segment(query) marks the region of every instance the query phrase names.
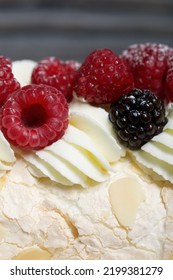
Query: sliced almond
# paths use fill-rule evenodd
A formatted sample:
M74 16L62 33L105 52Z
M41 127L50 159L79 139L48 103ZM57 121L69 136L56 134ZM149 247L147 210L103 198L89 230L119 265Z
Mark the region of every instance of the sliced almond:
M31 249L27 249L21 252L16 256L12 259L15 260L49 260L51 257L50 253L48 251L38 248L29 248Z
M135 177L129 177L131 176L127 177L120 178L115 181L110 185L109 189L109 193L110 201L113 212L121 225L127 227L132 228L135 222L136 217L139 205L144 200L143 187L141 182Z

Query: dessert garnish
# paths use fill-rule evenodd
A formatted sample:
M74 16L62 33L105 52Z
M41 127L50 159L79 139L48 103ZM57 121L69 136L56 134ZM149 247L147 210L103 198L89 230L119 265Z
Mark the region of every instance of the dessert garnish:
M164 99L164 93L166 85L166 79L168 69L171 67L170 58L173 54L173 49L172 49L166 45L153 43L148 43L144 44L136 44L129 46L129 48L122 53L122 57L126 60L130 67L133 74L135 86L136 88L145 89L149 89L160 97Z
M117 178L110 184L109 189L109 196L112 209L120 223L122 225L129 228L133 228L136 218L137 213L139 206L144 199L145 199L143 190L144 186L143 182L138 179L140 178L130 175L119 178Z
M10 67L11 68L12 67L12 63L10 59L7 57L0 55L0 65L1 67L6 66Z
M62 92L66 98L69 103L72 99L72 95L74 82L74 78L79 65L77 62L72 60L64 62L55 57L48 57L38 62L33 71L31 79L31 82L35 84L44 84L52 86L56 88Z
M23 87L19 90L12 94L7 100L1 110L1 129L7 140L12 144L21 148L30 149L40 149L58 140L63 136L68 125L68 105L66 100L63 94L55 88L49 86L43 85L29 85Z
M12 65L11 60L3 56L0 56L0 107L2 106L10 94L20 88L20 84L18 82L14 77L12 71Z
M88 55L78 71L76 81L74 88L76 92L77 96L84 98L87 102L97 104L110 103L117 100L122 94L130 91L133 87L133 77L131 72L126 62L121 58L113 53L113 51L109 49L101 49L99 50L95 50Z
M165 89L164 93L167 101L169 102L173 102L173 53L172 56L171 55L168 61L168 68L166 76L166 82Z
M156 135L162 132L163 128L167 122L167 119L165 115L165 110L163 102L160 98L148 90L132 89L127 95L123 95L116 103L112 103L109 115L109 118L117 135L120 142L131 150L135 150L139 149Z

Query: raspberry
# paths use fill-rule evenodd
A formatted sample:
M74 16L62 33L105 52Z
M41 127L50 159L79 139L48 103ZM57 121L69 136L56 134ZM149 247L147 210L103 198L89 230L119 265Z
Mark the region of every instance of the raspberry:
M121 143L130 149L135 150L139 149L156 135L162 132L163 128L167 122L167 118L165 116L165 110L163 102L160 98L150 91L148 90L134 89L127 94L121 97L117 102L112 104L109 114L109 118L118 137Z
M7 66L11 67L12 65L11 60L9 58L2 56L0 56L0 66Z
M150 43L144 44L138 44L132 45L126 50L122 53L122 57L126 60L131 68L134 77L135 87L141 89L148 89L159 96L160 98L164 99L164 87L168 62L168 58L172 52L173 55L173 50L167 46L162 44Z
M79 64L77 62L73 61L68 61L64 62L55 57L50 57L40 61L34 69L32 74L32 78L31 79L33 84L44 84L49 85L54 87L63 93L69 103L72 100L72 96L74 79Z
M168 63L168 68L166 76L165 88L165 92L164 93L168 102L173 102L173 53L172 56L170 56Z
M62 93L55 88L49 86L41 85L29 85L22 88L10 96L4 105L2 109L1 116L1 129L8 141L12 144L20 147L26 149L33 149L37 150L43 148L48 145L58 140L63 136L68 125L68 105L66 100Z
M14 92L20 88L20 85L14 77L12 71L11 66L11 62L8 58L1 56L0 57L0 109L10 94Z
M133 78L129 68L125 62L121 58L117 56L109 49L102 49L100 50L95 50L88 55L83 63L79 69L76 77L74 89L79 97L84 97L88 102L97 104L106 103L110 103L116 100L124 93L126 93L133 88Z

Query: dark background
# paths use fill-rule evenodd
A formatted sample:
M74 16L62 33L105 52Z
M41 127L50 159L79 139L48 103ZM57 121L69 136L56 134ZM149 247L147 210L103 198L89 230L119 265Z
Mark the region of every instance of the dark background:
M0 55L4 55L9 57L14 60L25 58L39 60L47 56L56 56L62 59L74 59L82 61L87 54L93 49L106 47L111 49L118 54L130 44L144 42L158 42L167 44L173 47L173 0L73 0L69 1L57 0L0 0Z

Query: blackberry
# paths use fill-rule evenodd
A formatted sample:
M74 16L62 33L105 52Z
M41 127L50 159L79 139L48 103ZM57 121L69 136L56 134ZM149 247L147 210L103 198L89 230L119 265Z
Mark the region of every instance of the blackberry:
M165 115L165 110L163 102L160 98L150 91L148 90L132 89L128 94L124 95L116 102L111 104L109 115L109 118L111 122L120 142L127 147L132 150L138 150L143 145L153 138L156 135L162 132L163 128L168 121Z

